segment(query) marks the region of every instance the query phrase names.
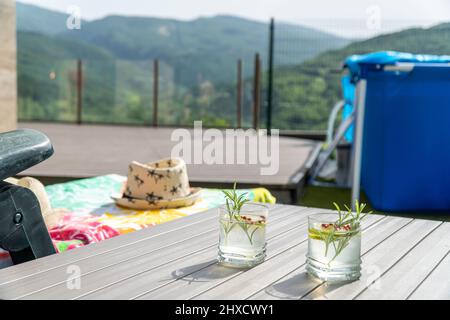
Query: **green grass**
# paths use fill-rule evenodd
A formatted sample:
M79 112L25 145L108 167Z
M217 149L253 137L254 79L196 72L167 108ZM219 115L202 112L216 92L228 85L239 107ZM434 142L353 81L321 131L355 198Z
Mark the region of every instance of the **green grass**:
M350 204L351 200L351 190L342 188L321 187L313 186L306 186L303 197L299 200L298 204L304 206L330 209L334 209L333 202L340 204ZM374 214L382 214L390 216L408 217L422 219L445 221L450 221L450 214L438 214L432 213L428 214L420 213L387 213L374 210L364 193L362 193L360 203L367 203L366 211L373 211Z

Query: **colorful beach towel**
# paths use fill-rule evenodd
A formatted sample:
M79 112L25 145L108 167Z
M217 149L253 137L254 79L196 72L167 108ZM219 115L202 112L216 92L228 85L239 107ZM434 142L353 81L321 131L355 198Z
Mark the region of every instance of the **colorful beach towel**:
M174 209L154 210L132 210L116 206L110 197L114 193L119 192L127 178L123 176L113 174L47 186L46 190L53 208L65 208L70 210L58 225L49 231L57 252L61 252L104 240L118 235L136 231L179 218L211 209L224 204L224 198L220 189L202 189L201 199L192 206ZM275 203L275 199L266 188L256 188L238 190L239 194L246 193L246 197L252 201L271 203ZM0 268L5 266L8 255L4 252L0 252Z
M220 189L202 189L201 199L192 206L188 207L173 209L155 210L136 210L128 209L116 206L110 198L111 194L119 192L126 180L126 177L118 175L107 175L98 177L73 181L66 183L47 186L46 190L48 194L53 208L66 208L72 212L63 221L67 226L73 219L74 223L78 223L77 218L82 217L86 223L93 221L99 222L114 229L120 234L131 232L152 226L182 217L217 207L224 204L224 198ZM267 189L261 188L239 190L239 193L246 193L249 200L253 201L269 203L275 203L275 199ZM62 227L58 225L58 230Z

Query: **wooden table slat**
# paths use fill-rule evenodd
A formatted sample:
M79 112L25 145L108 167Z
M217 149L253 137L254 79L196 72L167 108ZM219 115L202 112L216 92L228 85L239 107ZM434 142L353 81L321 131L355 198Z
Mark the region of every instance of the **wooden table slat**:
M347 284L331 285L321 285L301 299L353 299L369 285L380 277L386 272L430 233L442 223L442 222L422 220L415 220L374 248L367 254L362 257L362 273L361 278L357 281Z
M13 280L6 280L13 278L15 282L21 280L32 281L31 277L35 277L40 278L43 273L51 271L53 275L57 273L57 269L64 269L64 273L68 266L73 264L82 265L91 263L89 259L97 259L101 256L103 260L103 255L117 255L120 260L126 252L144 247L148 249L152 248L156 250L169 244L181 241L186 240L186 234L195 234L194 230L217 230L217 215L210 213L200 213L187 217L170 222L173 228L167 227L167 223L137 232L127 234L71 251L65 252L59 255L54 255L9 268L0 270L0 290ZM287 210L283 210L279 207L274 207L270 205L272 214L279 215L290 214L300 209L293 207ZM53 263L57 261L64 263ZM145 243L150 240L150 244ZM213 210L214 214L217 209ZM132 247L133 250L128 250Z
M167 296L177 292L177 299L188 299L197 293L202 292L205 287L210 287L216 285L221 282L234 277L246 271L245 270L239 269L232 269L214 264L188 275L180 277L164 286L162 286L156 290L152 290L138 299L167 299ZM303 213L305 216L302 223L299 227L292 229L286 228L284 233L278 241L284 241L286 245L291 245L295 246L295 243L302 243L304 231L307 227L307 222L306 217L311 214L315 213L315 210L311 209ZM284 246L277 248L275 253L271 251L273 244L272 242L267 249L267 257L266 261L272 257L284 247ZM288 234L295 241L290 243L286 237Z
M197 229L185 230L187 231L180 235L186 239L185 243L178 242L171 246L166 247L162 250L152 250L146 253L145 245L149 246L156 241L142 242L142 254L135 254L135 248L129 248L133 251L128 252L124 251L116 251L106 255L98 259L92 258L86 261L82 264L78 265L82 273L81 280L81 288L78 290L67 290L67 274L65 269L61 269L58 274L53 271L51 283L46 279L48 285L43 285L43 282L37 279L37 283L27 284L20 284L13 292L22 291L24 294L29 293L23 297L30 298L44 296L48 299L57 298L71 299L119 282L123 279L127 279L135 275L143 272L147 272L156 268L164 268L165 265L174 261L189 257L210 247L214 247L217 242L218 226L218 222L216 218L209 233L204 233L199 237L194 236L199 233ZM283 211L275 210L270 214L273 215L271 227L268 231L271 234L276 234L291 224L298 220L297 216L303 210L296 208L290 208L290 210ZM35 291L42 287L47 289L46 290ZM95 265L95 269L93 271L91 265ZM112 265L111 261L118 262ZM98 267L104 265L103 269Z
M287 273L295 270L306 262L306 255L308 246L306 234L304 240L301 244L290 250L284 252L273 259L246 272L222 284L204 292L200 295L196 296L195 299L219 299L223 294L231 299L246 299L262 289L273 283L282 277ZM372 216L367 219L364 224L363 228L370 228L373 224L374 228L384 225L377 223L383 218L378 216ZM247 283L243 287L242 283Z
M277 280L288 272L295 270L301 264L305 263L308 244L306 234L303 242L294 248L286 251L267 262L247 272L224 283L219 287L215 287L195 297L195 299L218 299L223 294L228 296L232 299L245 299ZM374 216L366 220L366 227L376 223L382 218ZM241 286L240 283L246 283L246 286Z
M29 262L0 270L0 285L10 281L4 279L18 279L37 273L43 273L62 266L77 263L83 260L116 250L126 250L126 247L131 246L139 242L151 239L158 241L158 237L166 234L173 235L183 233L183 230L192 228L198 225L215 224L217 219L215 216L206 214L206 212L202 212L166 223L136 232L126 234L103 241L81 248L64 252L57 255L53 255Z
M85 297L82 299L95 299L99 297L103 299L117 298L124 299L133 299L138 297L183 277L208 267L216 264L217 249L216 244L208 249L198 254L187 257L176 262L168 264L161 268L150 270L130 279L126 282L117 284L101 290ZM275 227L269 228L268 226L267 235L269 240L267 248L268 254L275 254L278 250L282 250L287 246L293 245L286 240L293 240L293 238L287 239L285 238L290 235L283 232L290 227L297 228L299 235L306 225L306 216L302 214L298 218L298 222L294 224L291 222L281 225L276 235L271 231ZM224 267L220 269L219 273L232 274L239 272L239 269L226 268ZM212 278L215 275L211 274Z
M311 278L306 274L305 265L303 262L297 269L281 278L275 282L249 297L251 299L257 299L266 300L275 298L293 300L297 300L320 285L322 283ZM363 232L361 247L362 256L378 245L413 221L413 219L397 218L386 218L378 223L371 226Z
M357 296L357 299L407 299L410 294L419 286L422 280L426 278L450 251L450 224L442 224L415 247L402 259L377 281L366 288L362 293ZM450 287L447 285L447 298L450 299ZM448 268L446 277L450 279L450 268ZM443 283L445 286L445 281L441 281L439 287L441 289Z
M430 300L431 299L437 300L438 299L445 299L450 300L450 283L449 279L450 265L450 250L443 259L439 263L436 268L432 272L420 285L412 294L408 299Z
M305 269L307 242L307 216L324 210L320 209L281 205L271 205L267 236L267 261L251 269L233 269L217 265L218 217L216 209L194 215L74 250L0 270L0 299L230 299L450 299L450 223L444 222L375 215L369 215L363 225L362 248L362 275L360 279L351 283L325 284L307 275ZM81 273L80 279L81 288L71 289L66 285L73 280L67 272L67 266L79 266Z

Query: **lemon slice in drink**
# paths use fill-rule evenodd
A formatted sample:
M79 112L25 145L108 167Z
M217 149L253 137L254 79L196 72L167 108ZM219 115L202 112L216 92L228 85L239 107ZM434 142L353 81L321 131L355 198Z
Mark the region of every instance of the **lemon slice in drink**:
M315 240L326 240L331 235L329 234L333 232L332 239L333 240L345 237L352 233L352 231L349 225L346 225L342 227L339 227L338 230L335 230L335 225L331 224L318 224L308 230L309 234L309 237Z

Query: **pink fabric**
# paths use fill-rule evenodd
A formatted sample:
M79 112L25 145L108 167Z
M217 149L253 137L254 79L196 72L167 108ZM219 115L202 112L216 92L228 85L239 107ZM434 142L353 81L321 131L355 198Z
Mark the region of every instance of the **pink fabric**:
M49 232L53 242L55 249L58 253L69 250L114 237L120 234L119 231L112 227L97 221L98 217L91 215L78 216L74 213L67 213L62 219L57 227L52 228ZM0 269L12 265L9 253L0 249Z
M70 214L65 216L58 226L49 231L50 235L53 240L61 241L80 240L85 245L102 241L116 236L120 234L117 230L100 222L94 220L97 218L92 215L79 217ZM74 247L70 247L71 250Z

